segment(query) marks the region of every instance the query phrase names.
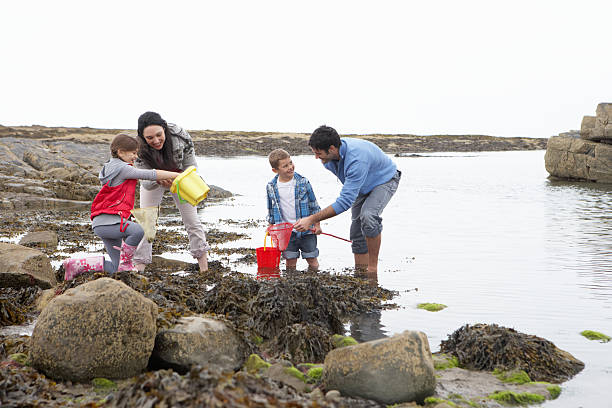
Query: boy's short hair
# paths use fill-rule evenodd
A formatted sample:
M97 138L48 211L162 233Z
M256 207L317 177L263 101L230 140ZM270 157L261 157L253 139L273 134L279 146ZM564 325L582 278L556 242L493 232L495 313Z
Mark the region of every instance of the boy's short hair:
M339 149L341 143L340 136L334 128L324 125L322 125L313 132L310 137L308 144L312 148L328 152L330 147L334 146Z
M113 139L110 146L111 156L118 159L118 150L122 150L127 152L138 151L139 147L139 143L137 139L125 133L118 133Z
M289 153L285 150L280 148L272 151L268 156L269 161L272 168L277 169L278 169L279 163L282 160L290 157Z

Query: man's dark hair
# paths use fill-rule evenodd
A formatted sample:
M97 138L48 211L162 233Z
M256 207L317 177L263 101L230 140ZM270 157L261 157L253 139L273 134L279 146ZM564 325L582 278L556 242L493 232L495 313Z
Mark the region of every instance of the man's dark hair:
M158 113L149 111L142 114L138 119L138 127L137 132L141 145L138 153L138 157L151 168L156 169L161 169L173 171L177 171L177 165L174 161L172 151L173 144L171 134L168 128L168 124ZM154 150L147 143L143 135L144 128L153 125L158 125L162 127L165 135L165 142L157 157L154 156Z
M339 149L341 143L340 138L337 132L334 128L322 125L313 132L310 137L308 144L311 147L318 150L324 150L328 152L330 147L334 146Z

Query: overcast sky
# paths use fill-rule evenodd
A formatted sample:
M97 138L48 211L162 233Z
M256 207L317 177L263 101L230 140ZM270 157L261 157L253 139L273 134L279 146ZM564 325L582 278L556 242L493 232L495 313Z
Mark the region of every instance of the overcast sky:
M242 1L32 1L1 1L0 125L86 126L104 128L136 128L137 117L146 110L158 111L166 119L189 129L284 131L310 132L325 123L344 133L482 134L505 136L547 137L571 129L579 129L583 115L593 115L598 102L612 102L612 1L572 1L455 1Z

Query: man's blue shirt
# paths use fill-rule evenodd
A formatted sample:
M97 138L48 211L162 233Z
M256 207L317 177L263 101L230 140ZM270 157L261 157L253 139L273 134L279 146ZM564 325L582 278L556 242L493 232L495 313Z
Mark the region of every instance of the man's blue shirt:
M331 205L335 212L339 214L349 209L355 201L358 195L367 194L374 188L389 181L395 174L397 170L396 164L375 144L365 140L352 138L341 138L341 144L339 150L340 159L336 161L331 161L323 165L329 170L336 175L343 185L340 195L335 202Z

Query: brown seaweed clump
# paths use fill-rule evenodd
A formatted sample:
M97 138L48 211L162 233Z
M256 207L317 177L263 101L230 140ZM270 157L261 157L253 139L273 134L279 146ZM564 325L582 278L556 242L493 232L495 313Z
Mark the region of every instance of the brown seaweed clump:
M317 325L311 324L293 324L282 329L272 341L272 349L281 356L285 356L290 360L297 363L306 362L316 363L323 362L327 353L334 348L329 332L325 329Z
M495 324L477 324L463 326L450 335L447 340L441 342L441 352L456 356L461 367L480 370L492 370L497 369L508 371L516 369L525 371L533 381L544 381L554 383L561 383L571 378L584 368L584 364L565 351L558 349L552 342L536 336L520 333L512 329L499 326Z
M30 318L33 311L34 303L41 290L37 287L29 287L25 288L0 288L0 326L17 325L23 324Z
M359 408L380 407L378 403L367 400L341 397L338 402L328 402L323 399L313 401L307 395L301 394L291 387L284 386L270 379L249 374L243 371L235 373L222 373L211 371L196 365L186 375L182 376L170 370L161 370L140 375L131 384L109 396L105 406L120 408L129 408L137 406L182 407L290 407L294 408L309 407L326 407L347 406Z

